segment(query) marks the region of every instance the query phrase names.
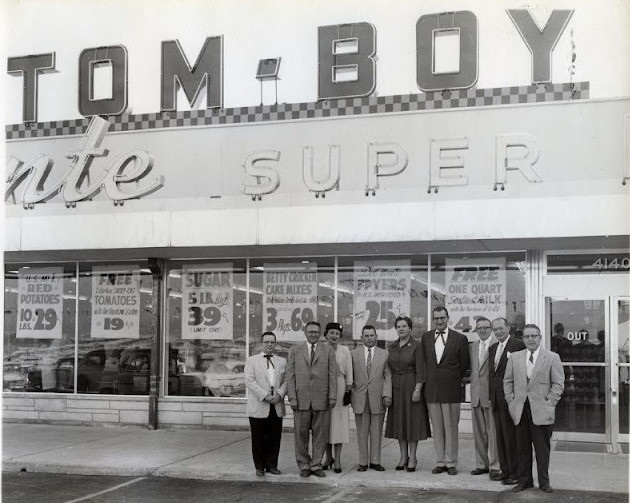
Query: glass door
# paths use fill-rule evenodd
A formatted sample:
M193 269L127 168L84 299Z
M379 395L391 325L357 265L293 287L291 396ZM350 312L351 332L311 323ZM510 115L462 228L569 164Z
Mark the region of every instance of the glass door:
M630 328L629 324L630 306L630 297L613 297L611 303L611 364L612 434L613 451L617 453L621 451L620 443L629 443L629 422L630 368Z
M562 440L589 441L611 443L611 403L609 363L610 359L608 349L610 342L608 316L608 301L605 297L585 299L547 298L547 325L545 346L560 355L565 371L565 389L561 400L556 407L556 421L554 429L555 438Z

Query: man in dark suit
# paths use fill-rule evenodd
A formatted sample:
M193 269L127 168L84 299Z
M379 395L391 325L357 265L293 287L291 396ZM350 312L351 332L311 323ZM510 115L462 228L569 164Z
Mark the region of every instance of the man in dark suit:
M446 471L450 475L457 475L458 439L458 426L460 414L462 380L470 365L470 358L467 338L462 334L448 328L449 312L443 307L436 307L432 314L435 329L424 334L421 341L425 359L426 379L424 391L432 426L437 465L431 473L438 474Z
M550 444L555 418L555 408L560 399L564 389L564 370L559 356L555 353L541 348L541 333L539 327L532 324L524 326L523 337L526 349L513 354L507 365L504 381L504 390L510 413L516 426L517 438L517 450L519 458L519 472L518 483L511 492L520 492L533 486L532 465L532 443L535 450L539 487L545 494L553 491L550 485L548 472L550 453Z
M497 476L493 476L491 480L500 480L503 485L513 485L518 483L518 462L516 446L516 428L510 415L504 393L503 382L508 359L512 353L522 350L525 346L522 341L509 334L510 328L505 318L497 318L492 323L493 332L498 342L489 348L490 376L490 399L495 423L497 446L501 473Z
M381 445L385 410L392 404L392 392L391 371L388 364L388 352L376 346L377 336L375 326L367 325L362 328L362 337L363 346L351 351L353 374L353 386L351 401L355 417L359 454L359 464L358 471L365 471L369 468L378 471L385 471L381 463Z
M295 447L296 459L302 477L307 477L311 474L321 477L326 477L321 462L327 444L330 427L330 411L336 405L337 389L337 367L335 353L327 343L319 342L322 326L317 322L308 322L305 328L307 343L296 344L289 351L286 376L288 395L294 414ZM309 455L309 435L312 430L312 455Z

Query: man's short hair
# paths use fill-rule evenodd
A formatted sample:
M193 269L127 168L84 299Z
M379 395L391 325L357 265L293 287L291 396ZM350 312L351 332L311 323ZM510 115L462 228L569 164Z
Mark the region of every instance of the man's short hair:
M308 321L305 326L305 330L307 330L310 325L316 325L321 332L321 325L319 322L315 321Z
M433 308L432 313L433 316L436 312L441 311L445 312L447 317L449 317L449 314L447 309L443 306L440 306Z
M509 324L506 318L502 317L497 317L499 318L495 318L492 323L496 322L497 321L503 321L506 326L509 326Z
M476 324L480 322L487 322L491 324L491 322L488 318L481 316L475 320L475 324Z
M524 331L524 330L528 328L532 329L536 329L538 332L538 333L542 335L542 333L539 327L535 324L526 324L523 328L523 333Z
M265 336L270 335L274 337L274 341L277 341L277 338L274 332L270 331L267 331L263 333L261 337L261 343Z
M367 330L374 330L376 334L376 329L373 325L367 324L362 328L361 335L363 335L364 331Z

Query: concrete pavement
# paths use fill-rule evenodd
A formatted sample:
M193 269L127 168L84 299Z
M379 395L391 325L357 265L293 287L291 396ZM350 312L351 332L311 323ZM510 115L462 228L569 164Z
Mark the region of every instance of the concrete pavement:
M249 481L260 480L254 473L249 431L167 429L154 431L134 428L5 423L2 427L2 449L3 471L18 471L94 475L157 476L196 479L212 479ZM435 457L432 439L419 443L417 472L411 473L394 471L400 455L397 442L385 438L381 461L387 470L381 473L372 470L357 472L358 449L353 431L350 444L344 446L342 457L342 473L327 472L327 478L300 478L295 461L292 432L283 434L279 468L284 474L280 476L265 476L265 481L331 484L340 486L405 487L421 489L503 491L510 488L489 480L486 475L472 476L469 472L475 468L473 441L469 434L460 434L458 476L431 475ZM550 471L551 485L556 489L628 493L628 455L579 452L552 452Z

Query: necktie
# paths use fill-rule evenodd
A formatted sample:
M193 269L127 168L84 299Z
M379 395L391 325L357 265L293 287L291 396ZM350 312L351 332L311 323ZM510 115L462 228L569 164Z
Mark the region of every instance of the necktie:
M267 368L268 370L270 366L275 369L275 366L272 360L273 355L264 355L264 358L266 358L266 362Z
M316 345L314 344L311 345L311 349L310 362L312 366L314 360L315 354Z
M499 342L495 357L495 370L497 369L502 355L503 349L503 344Z
M439 363L442 357L444 351L445 345L444 336L444 332L436 332L435 343L436 358L438 363ZM440 341L437 340L440 339Z
M368 376L370 376L372 364L372 359L371 348L368 348L368 352L367 359L366 367Z
M487 358L488 352L487 348L486 343L485 341L481 341L480 344L479 360L480 366Z
M533 352L530 351L530 356L529 354L528 362L526 368L527 379L528 383L532 373L534 364Z

